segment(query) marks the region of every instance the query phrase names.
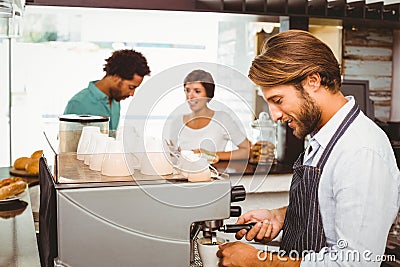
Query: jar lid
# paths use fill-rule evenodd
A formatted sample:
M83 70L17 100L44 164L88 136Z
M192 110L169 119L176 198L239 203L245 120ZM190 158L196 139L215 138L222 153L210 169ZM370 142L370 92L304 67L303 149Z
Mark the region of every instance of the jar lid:
M271 127L275 126L275 122L271 119L269 114L266 112L260 112L259 117L259 119L253 121L251 124L252 127Z
M98 116L82 114L83 115L71 114L65 114L67 115L63 115L59 116L59 121L74 122L84 123L99 122L107 122L109 121L109 117L107 116Z

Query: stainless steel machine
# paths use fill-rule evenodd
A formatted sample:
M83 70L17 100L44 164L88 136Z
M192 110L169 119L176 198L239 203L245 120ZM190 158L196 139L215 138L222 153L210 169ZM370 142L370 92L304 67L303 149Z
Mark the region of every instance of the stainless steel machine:
M214 239L219 231L234 232L247 226L224 225L223 220L240 214L240 207L232 207L230 203L246 199L243 186L232 186L228 178L216 177L210 182L191 183L175 175L154 177L141 175L140 173L124 177L106 177L90 170L79 161L74 159L75 155L58 155L56 162L68 162L68 168L64 168L62 163L57 165L57 174L52 179L55 191L57 224L57 256L54 260L57 266L189 266L194 264L195 240L199 233Z

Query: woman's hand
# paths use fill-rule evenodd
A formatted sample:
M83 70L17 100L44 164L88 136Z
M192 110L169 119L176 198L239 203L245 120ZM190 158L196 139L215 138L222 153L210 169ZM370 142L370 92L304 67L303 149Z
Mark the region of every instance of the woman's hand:
M199 154L206 159L211 164L217 163L219 160L218 154L210 152L204 149L193 149L195 150L191 150L196 154Z

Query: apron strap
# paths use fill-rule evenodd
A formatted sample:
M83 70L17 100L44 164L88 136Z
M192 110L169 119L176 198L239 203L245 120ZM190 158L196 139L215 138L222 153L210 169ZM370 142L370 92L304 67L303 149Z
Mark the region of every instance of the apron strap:
M360 109L358 105L356 104L355 104L345 118L329 142L320 159L316 167L320 169L322 173L322 171L334 146L350 125L360 113Z

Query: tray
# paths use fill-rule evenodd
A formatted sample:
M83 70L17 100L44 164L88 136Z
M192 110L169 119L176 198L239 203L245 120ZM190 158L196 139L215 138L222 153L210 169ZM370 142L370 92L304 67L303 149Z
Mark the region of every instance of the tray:
M24 177L38 177L38 174L33 174L26 172L28 171L22 170L18 170L14 168L11 168L9 171L10 174L15 176Z
M25 191L22 192L16 195L9 197L5 199L1 199L0 201L0 205L2 203L4 203L12 201L19 200L27 194L26 192L26 188Z
M24 201L11 201L13 202L9 202L6 204L0 204L0 218L7 219L15 217L23 213L28 205L28 203Z

